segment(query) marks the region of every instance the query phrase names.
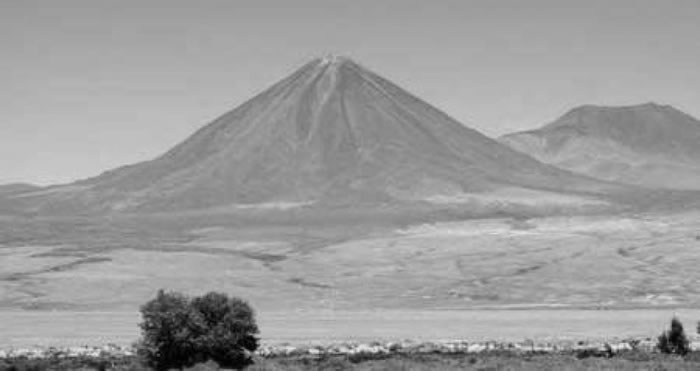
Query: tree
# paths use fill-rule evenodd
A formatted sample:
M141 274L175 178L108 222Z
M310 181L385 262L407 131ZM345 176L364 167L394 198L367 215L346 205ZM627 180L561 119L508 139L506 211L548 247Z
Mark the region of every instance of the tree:
M143 321L140 325L143 337L139 347L139 352L149 366L159 370L189 367L201 362L216 361L220 366L240 369L252 364L251 353L258 348L258 328L255 322L254 311L245 301L219 293L209 293L201 297L190 298L178 293L160 290L155 298L140 307Z
M256 335L259 331L254 318L254 311L246 302L238 298L230 298L222 293L211 292L201 297L193 298L191 305L194 310L201 315L207 331L199 340L201 349L207 359L215 361L222 367L241 368L252 364L250 354L258 348L258 340Z
M663 332L658 338L657 348L663 353L671 354L686 355L689 351L689 341L686 336L684 330L683 325L677 317L674 317L671 321L671 329Z
M155 299L151 300L141 307L143 321L140 325L143 337L138 352L145 358L147 365L157 370L167 370L173 368L180 368L193 365L196 361L194 357L196 348L194 340L203 330L198 324L198 319L190 307L188 298L178 293L160 290L157 294Z

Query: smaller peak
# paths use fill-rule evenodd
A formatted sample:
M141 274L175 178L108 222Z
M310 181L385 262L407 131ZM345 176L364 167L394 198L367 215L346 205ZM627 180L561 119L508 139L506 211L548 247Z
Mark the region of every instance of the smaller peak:
M571 111L582 111L597 110L606 108L606 106L603 106L591 104L585 104L573 108Z
M564 114L564 117L570 116L587 115L595 112L599 112L610 108L610 107L591 104L585 104L572 108Z
M626 108L633 109L646 109L661 110L665 110L669 108L671 108L671 106L657 103L652 101L645 103L634 106L629 106Z
M659 104L655 102L650 102L645 103L629 105L600 105L588 104L579 106L574 108L569 111L569 113L584 113L599 112L632 111L640 110L644 109L663 110L667 109L672 107L668 105Z

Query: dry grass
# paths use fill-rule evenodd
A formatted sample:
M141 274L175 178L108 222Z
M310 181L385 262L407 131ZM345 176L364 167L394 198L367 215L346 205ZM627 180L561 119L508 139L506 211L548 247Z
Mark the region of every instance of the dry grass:
M280 371L284 370L295 371L299 370L376 371L382 370L395 371L416 371L439 370L450 371L454 370L505 371L515 370L522 371L588 371L611 370L629 371L647 370L651 371L668 370L696 370L700 368L700 363L696 360L655 355L643 360L616 358L611 359L601 358L578 359L572 355L550 355L522 356L505 354L503 355L474 355L452 356L440 355L398 356L385 359L354 362L345 358L331 358L320 360L296 359L262 360L247 370L254 371Z
M382 359L367 359L339 357L331 357L322 359L296 358L258 359L254 365L245 370L252 371L426 371L431 370L452 371L463 370L486 371L602 371L606 370L627 371L687 371L700 369L700 360L697 354L692 354L684 359L656 354L631 353L613 358L593 358L579 359L572 355L519 355L504 354L454 355L396 355ZM134 357L122 359L96 359L0 360L0 371L11 370L90 370L103 369L117 371L149 371ZM188 371L216 371L220 369L213 361L186 369Z

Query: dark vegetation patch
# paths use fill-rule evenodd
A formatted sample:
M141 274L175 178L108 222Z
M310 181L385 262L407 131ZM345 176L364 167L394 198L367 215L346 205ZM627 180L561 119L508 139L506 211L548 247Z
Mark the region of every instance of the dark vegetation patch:
M257 260L261 261L268 264L280 262L286 260L288 256L276 254L263 253L249 252L242 252L241 254L250 259Z
M24 310L33 311L60 310L64 311L73 310L77 310L81 306L71 302L51 301L34 301L21 304L21 308ZM42 293L40 294L32 295L35 299L43 296L46 294Z
M624 248L618 248L617 251L618 255L622 256L623 257L628 257L631 255L628 249Z
M72 262L51 267L42 271L38 272L39 273L61 272L70 270L86 264L95 264L104 262L108 262L112 260L111 258L103 257L89 257Z
M138 358L134 356L130 357L117 357L105 355L97 357L70 357L62 358L56 357L41 359L31 359L22 357L9 359L0 359L0 371L43 371L54 370L58 371L79 370L108 370L131 371L146 371L149 369L142 365Z
M543 268L545 266L540 264L541 265L535 265L523 268L518 269L515 271L515 275L523 275L529 273L534 272Z
M507 221L512 230L531 230L536 228L536 225L532 224L527 218L512 218Z
M604 355L596 356L579 357L574 353L549 354L501 352L490 352L475 354L405 354L379 355L324 356L315 358L303 357L288 357L269 359L260 359L248 370L255 371L301 370L318 371L324 370L351 371L390 370L388 371L437 370L453 371L460 370L522 370L527 371L556 370L583 371L616 370L626 371L647 370L675 370L686 371L700 369L700 362L696 359L675 357L654 353L630 351L617 354L611 358Z
M551 354L500 352L488 352L476 354L383 354L372 355L368 354L310 357L296 356L269 358L255 357L255 363L246 370L251 371L319 371L324 370L347 371L367 371L381 370L396 371L443 370L447 371L466 370L482 371L495 370L552 371L556 370L579 371L617 370L622 371L651 370L669 370L687 371L700 369L700 353L695 352L683 357L638 351L627 351L618 353L611 358L601 354L582 357L574 352L557 354ZM90 370L139 371L150 371L136 356L115 357L107 355L96 357L82 357L37 359L17 358L0 360L0 371ZM189 371L212 371L220 369L214 362L207 362L185 369Z
M324 284L307 281L302 278L294 277L296 278L289 278L288 282L300 285L306 287L317 288L326 289L330 289L333 287L332 286Z
M46 273L64 272L87 264L95 264L112 261L112 258L102 257L88 257L71 262L57 265L42 269L27 272L15 273L5 276L0 276L0 281L17 282L35 275Z
M495 293L474 293L476 294L471 294L467 295L471 300L478 301L496 301L500 300L501 296Z

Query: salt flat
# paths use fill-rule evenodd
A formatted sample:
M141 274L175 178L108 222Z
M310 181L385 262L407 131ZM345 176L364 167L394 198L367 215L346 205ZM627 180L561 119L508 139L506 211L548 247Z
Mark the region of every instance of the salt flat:
M693 328L700 315L700 310L681 310L677 311L656 309L618 310L541 310L513 310L413 311L409 310L363 311L275 312L259 313L259 320L262 339L265 344L311 344L353 341L361 342L410 340L429 341L461 339L471 341L526 341L608 340L629 337L639 338L656 336L668 325L669 317L675 313L684 321L687 328ZM0 311L0 348L99 345L111 343L128 346L138 338L138 312L14 311Z

